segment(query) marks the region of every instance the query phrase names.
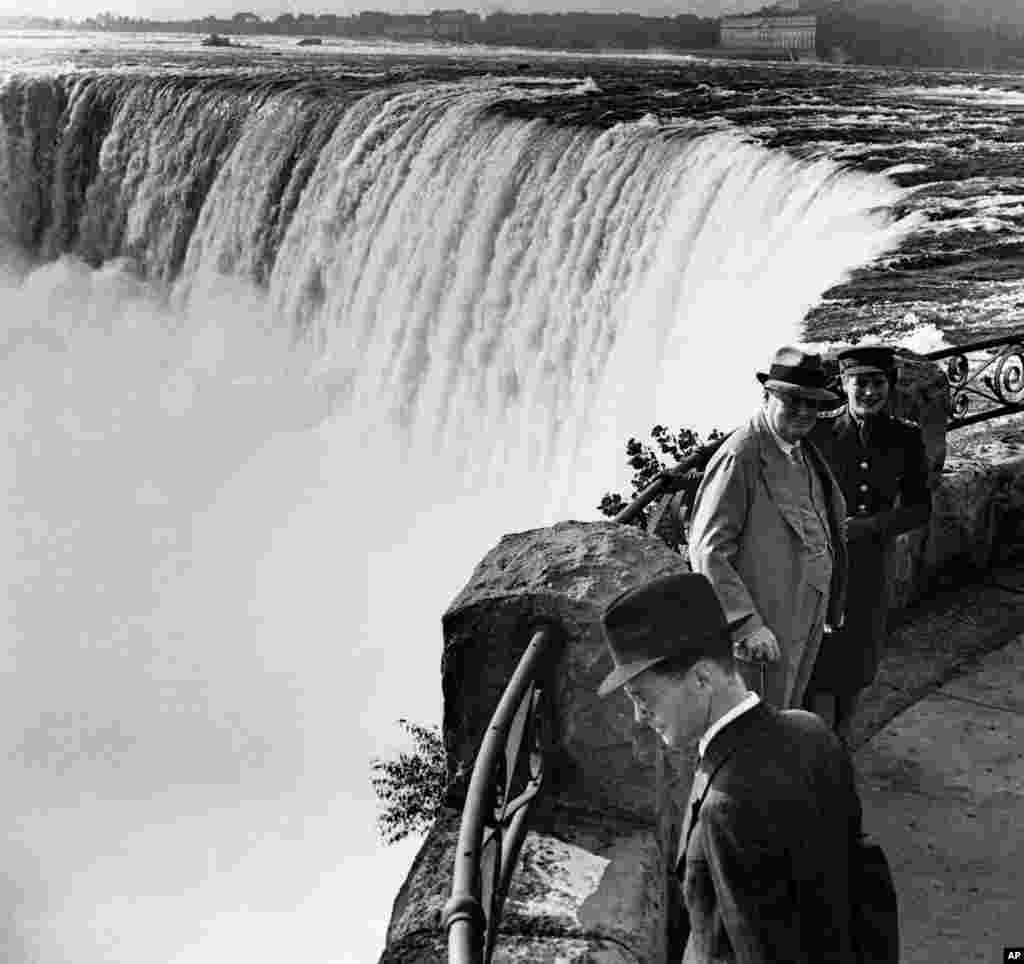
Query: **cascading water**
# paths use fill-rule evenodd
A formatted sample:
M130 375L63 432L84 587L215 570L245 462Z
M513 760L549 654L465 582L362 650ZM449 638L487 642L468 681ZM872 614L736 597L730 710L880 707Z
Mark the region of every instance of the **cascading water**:
M907 228L885 213L900 195L888 181L765 150L732 131L645 120L601 130L504 117L498 104L566 90L564 83L481 80L374 89L372 80L321 82L239 74L198 78L111 75L7 80L0 96L0 228L5 239L3 418L13 458L6 460L4 702L7 950L9 961L155 964L230 960L372 961L410 848L382 854L374 838L368 759L391 753L395 718L439 719L439 615L500 534L570 516L592 518L602 492L622 485L622 441L657 422L728 427L756 402L753 374L829 285L900 240Z

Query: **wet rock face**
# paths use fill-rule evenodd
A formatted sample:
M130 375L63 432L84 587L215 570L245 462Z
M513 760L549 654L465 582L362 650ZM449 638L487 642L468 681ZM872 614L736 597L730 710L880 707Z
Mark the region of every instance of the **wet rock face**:
M596 810L653 820L655 812L654 753L638 751L631 704L621 693L600 701L595 690L612 667L599 620L605 605L623 590L668 573L687 569L684 559L661 542L631 527L610 522L570 523L506 536L478 565L469 582L443 617L444 647L443 665L444 731L450 774L468 773L490 717L536 626L549 622L563 635L560 655L551 675L554 723L550 799L578 802Z

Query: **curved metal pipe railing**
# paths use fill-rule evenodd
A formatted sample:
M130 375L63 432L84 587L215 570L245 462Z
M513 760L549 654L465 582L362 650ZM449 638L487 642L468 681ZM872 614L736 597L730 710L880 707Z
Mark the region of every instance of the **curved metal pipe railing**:
M716 448L718 443L710 443L699 448L674 466L659 473L628 505L612 518L614 522L627 524L635 520L646 507L664 494L688 487L695 491L710 453Z
M1024 410L1024 334L978 340L961 346L926 353L920 356L936 363L945 362L941 367L949 384L947 432L983 421ZM625 524L632 522L654 501L688 481L699 479L700 467L708 456L705 446L674 467L658 474L612 521ZM980 351L987 354L973 360L970 356Z
M1017 335L986 339L953 348L928 353L924 357L934 362L944 362L943 368L949 384L948 431L1016 412L1024 410L1024 337ZM971 358L971 354L985 352L983 356Z
M633 521L649 504L657 499L666 491L669 479L667 473L661 473L632 500L627 506L614 516L612 522L627 524Z
M544 723L542 674L557 643L557 633L551 625L536 630L501 697L480 746L472 772L461 821L455 859L451 896L444 909L442 922L447 934L449 964L485 964L491 960L502 907L526 832L529 812L544 780L544 760L541 736Z

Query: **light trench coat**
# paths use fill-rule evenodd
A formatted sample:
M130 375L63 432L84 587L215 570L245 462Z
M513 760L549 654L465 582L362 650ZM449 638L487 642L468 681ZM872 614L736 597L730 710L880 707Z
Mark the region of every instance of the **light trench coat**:
M732 433L712 456L695 497L689 539L690 567L708 576L720 600L737 642L764 625L771 629L780 644L780 662L767 664L763 697L775 707L799 706L821 642L823 622L839 627L843 620L847 580L847 556L845 540L846 503L838 484L818 450L805 439L801 444L810 467L817 471L825 497L833 556L832 578L828 586L813 584L800 516L784 483L788 464L767 423L763 410L759 410L747 423ZM744 674L760 692L757 677Z

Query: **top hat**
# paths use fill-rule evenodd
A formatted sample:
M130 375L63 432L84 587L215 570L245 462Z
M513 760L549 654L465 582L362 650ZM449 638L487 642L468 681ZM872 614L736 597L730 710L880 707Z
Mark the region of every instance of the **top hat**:
M886 375L893 375L896 371L895 353L893 349L885 346L876 345L847 348L836 355L839 366L840 375L871 373L882 373Z
M839 403L842 398L826 388L828 380L820 355L805 352L792 346L784 346L775 352L769 372L757 372L757 378L767 389L780 389L809 399L831 403Z
M650 667L669 659L678 666L689 667L703 658L722 658L733 654L727 623L715 591L705 575L687 572L666 576L623 592L608 604L602 617L602 623L615 668L599 686L598 696L606 696Z

